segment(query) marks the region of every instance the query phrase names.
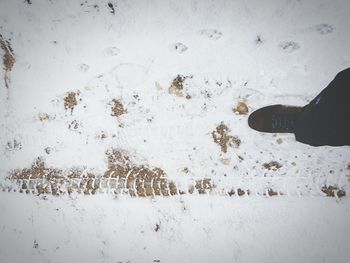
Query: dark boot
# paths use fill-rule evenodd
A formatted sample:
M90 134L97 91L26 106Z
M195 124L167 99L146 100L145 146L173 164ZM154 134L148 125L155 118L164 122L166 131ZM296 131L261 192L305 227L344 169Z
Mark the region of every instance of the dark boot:
M291 106L279 105L270 105L272 106L267 106L259 109L255 111L250 115L248 119L248 123L249 127L260 132L273 133L294 133L295 129L295 124L298 117L302 110L302 107Z
M324 145L337 146L350 145L350 68L340 72L320 94L307 105L305 106L296 123L295 130L295 136L297 141L314 146L320 146Z

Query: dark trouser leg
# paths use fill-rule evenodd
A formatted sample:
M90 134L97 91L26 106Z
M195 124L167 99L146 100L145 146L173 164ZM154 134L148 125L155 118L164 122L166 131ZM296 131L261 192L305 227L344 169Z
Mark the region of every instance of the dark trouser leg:
M310 103L304 107L302 112L297 120L295 130L295 136L297 141L315 146L328 145L335 146L350 145L350 68L338 73L328 86L314 99Z

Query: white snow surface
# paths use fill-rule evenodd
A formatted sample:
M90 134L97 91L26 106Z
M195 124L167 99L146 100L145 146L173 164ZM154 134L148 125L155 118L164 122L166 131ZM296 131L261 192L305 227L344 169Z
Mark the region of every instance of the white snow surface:
M193 194L139 198L101 194L90 196L78 195L46 196L24 195L17 192L0 192L0 262L278 262L350 262L350 202L348 197L327 198L321 187L332 185L350 194L350 147L313 147L296 142L293 134L265 134L249 129L246 115L236 115L231 109L244 100L251 112L263 106L280 103L303 106L321 91L339 71L350 66L350 5L348 0L266 0L224 0L210 1L180 0L96 1L40 0L22 1L0 0L0 35L11 43L16 61L11 71L9 88L4 87L5 69L0 71L0 186L11 184L6 178L12 170L28 168L37 157L41 157L49 167L65 170L80 166L101 176L106 169L106 151L115 148L127 152L134 163L163 169L169 180L174 181L179 189L187 190L196 180L210 178L214 188L205 195ZM230 128L229 134L240 138L241 145L224 153L213 140L212 133L221 122ZM185 76L184 98L169 93L168 89L176 75ZM72 111L64 108L64 97L71 91L79 92L78 104ZM119 117L111 116L111 103L113 99L121 100L127 112ZM238 188L251 191L249 196L228 196L227 192ZM276 170L268 170L261 164L276 161L283 166ZM273 189L282 195L267 197L267 189ZM73 121L79 124L77 130L68 128ZM38 116L47 116L48 120L40 121ZM113 5L115 13L111 12L109 3ZM0 49L0 57L4 57L4 50Z

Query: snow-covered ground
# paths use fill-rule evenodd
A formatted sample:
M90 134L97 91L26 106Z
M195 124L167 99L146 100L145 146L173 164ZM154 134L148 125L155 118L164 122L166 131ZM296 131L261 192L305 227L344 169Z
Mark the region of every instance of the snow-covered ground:
M350 66L350 3L346 0L196 1L136 1L0 0L0 56L3 69L0 74L0 262L272 262L348 262L350 257L350 199L350 147L313 147L296 142L292 134L262 134L248 128L247 119L249 113L262 106L278 103L303 106L330 82L337 72Z

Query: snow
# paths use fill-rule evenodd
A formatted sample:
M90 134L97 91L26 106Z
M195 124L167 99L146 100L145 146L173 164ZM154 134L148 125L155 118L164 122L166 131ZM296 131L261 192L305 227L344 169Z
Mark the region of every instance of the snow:
M333 199L315 198L292 198L288 197L274 198L233 198L213 196L189 196L178 198L134 199L127 198L115 199L101 195L68 200L55 198L46 200L29 198L25 195L11 194L1 194L1 210L3 215L0 220L1 224L1 252L2 262L77 262L157 262L216 262L347 262L349 254L349 240L350 230L348 226L349 210L349 198L336 203ZM155 231L157 223L160 230Z
M349 199L336 193L340 190L350 193L350 147L313 147L296 142L292 134L262 134L249 129L246 115L235 114L232 109L240 102L246 103L250 112L263 106L278 103L302 106L312 99L334 78L335 74L350 65L350 25L348 0L327 1L323 0L215 1L141 1L93 1L43 0L21 1L0 0L0 33L4 40L8 40L15 54L15 63L12 71L0 70L0 189L7 190L0 193L0 262L158 262L333 262L347 262L350 255ZM108 166L106 152L113 148L125 151L134 165L161 169L184 195L147 197L143 198L101 193L86 196L78 194L60 196L21 194L19 184L7 178L14 169L28 168L40 156L49 167L67 171L75 167L102 177ZM229 147L225 154L213 140L212 133L222 122L229 128L228 135L238 137L242 143L237 147ZM212 189L205 194L190 193L189 188L204 179L210 179ZM169 92L169 88L178 74L184 78L182 96ZM69 92L77 92L77 103L72 110L64 108L64 100ZM118 117L110 115L114 99L120 100L126 112ZM325 186L336 187L334 198L325 196ZM7 73L10 77L10 86L6 89L4 79ZM271 162L277 162L282 167L265 168ZM277 196L270 196L269 190L276 192ZM114 15L108 3L114 7ZM0 49L1 59L5 51Z

